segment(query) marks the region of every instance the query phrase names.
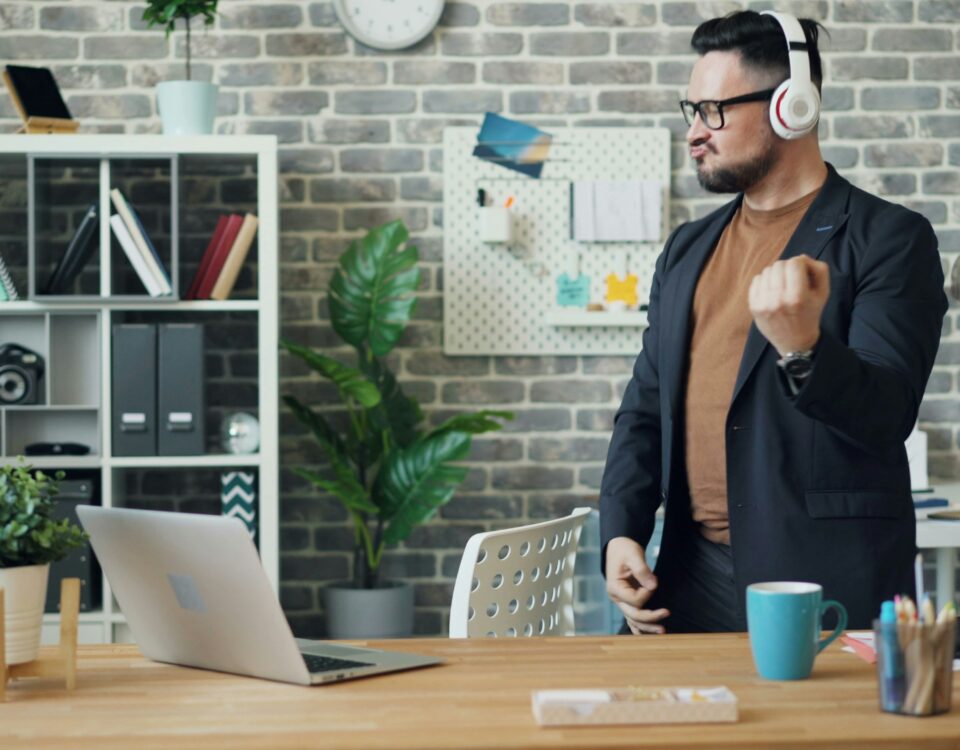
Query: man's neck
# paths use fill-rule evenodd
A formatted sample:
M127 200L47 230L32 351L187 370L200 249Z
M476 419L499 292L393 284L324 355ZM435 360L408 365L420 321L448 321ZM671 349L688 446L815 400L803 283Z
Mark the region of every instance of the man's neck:
M789 204L814 191L823 184L827 176L827 167L821 156L817 142L813 141L809 143L787 143L782 156L775 167L759 182L744 192L744 200L751 209L764 211L776 209Z

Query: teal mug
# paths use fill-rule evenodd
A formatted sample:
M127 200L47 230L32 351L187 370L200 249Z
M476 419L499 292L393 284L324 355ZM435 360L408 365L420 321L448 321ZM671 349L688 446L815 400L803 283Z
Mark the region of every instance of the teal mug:
M747 618L751 649L757 670L761 677L772 680L792 680L805 679L810 675L816 655L840 635L847 626L847 612L841 603L832 600L822 601L822 588L819 584L800 582L765 582L747 586ZM832 608L837 611L838 619L837 627L827 638L820 639L823 613Z

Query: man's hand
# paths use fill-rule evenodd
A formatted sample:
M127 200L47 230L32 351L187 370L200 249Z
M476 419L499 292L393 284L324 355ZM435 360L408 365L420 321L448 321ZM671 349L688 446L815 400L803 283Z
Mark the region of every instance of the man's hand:
M753 278L748 295L750 312L759 330L777 350L781 356L793 352L813 349L820 337L820 316L829 296L829 266L804 254L785 261L777 261Z
M668 609L648 610L644 608L657 586L657 579L645 562L644 548L628 537L616 537L608 542L606 550L606 585L608 595L623 613L630 629L634 634L647 633L661 634L665 632L664 626L657 623L669 615Z

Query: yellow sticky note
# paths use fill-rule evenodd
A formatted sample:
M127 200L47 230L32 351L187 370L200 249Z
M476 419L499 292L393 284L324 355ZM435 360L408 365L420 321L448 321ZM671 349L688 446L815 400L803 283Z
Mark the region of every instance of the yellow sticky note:
M638 277L633 274L629 274L622 280L618 278L616 274L609 274L606 278L607 290L605 299L607 303L621 301L630 306L635 306L638 302Z

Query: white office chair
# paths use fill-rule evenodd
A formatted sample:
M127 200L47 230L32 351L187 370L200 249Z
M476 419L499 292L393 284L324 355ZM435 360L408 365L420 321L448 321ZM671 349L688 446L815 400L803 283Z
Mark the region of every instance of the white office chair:
M507 637L574 634L573 595L573 577L576 553L582 525L591 508L575 508L570 515L559 519L503 530L475 534L467 541L455 585L451 605L449 634L451 638L480 637Z

